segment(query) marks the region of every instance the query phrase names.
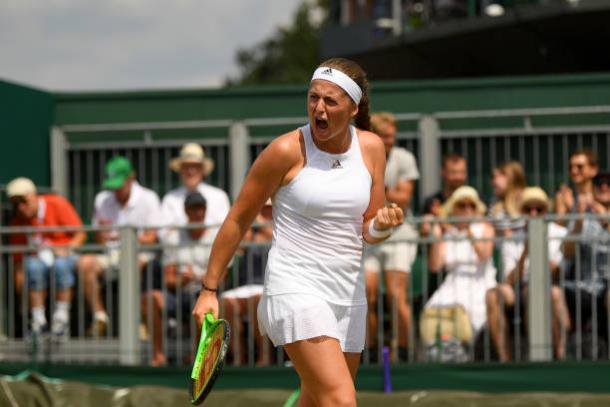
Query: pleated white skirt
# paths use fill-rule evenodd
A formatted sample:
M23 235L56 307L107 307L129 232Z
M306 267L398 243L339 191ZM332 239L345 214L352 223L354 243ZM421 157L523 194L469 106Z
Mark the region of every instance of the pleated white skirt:
M259 328L262 335L267 335L275 346L279 346L303 340L324 336L332 337L339 341L342 351L360 353L364 348L366 328L367 305L339 305L328 302L321 298L310 294L290 293L292 294L263 295L257 308Z

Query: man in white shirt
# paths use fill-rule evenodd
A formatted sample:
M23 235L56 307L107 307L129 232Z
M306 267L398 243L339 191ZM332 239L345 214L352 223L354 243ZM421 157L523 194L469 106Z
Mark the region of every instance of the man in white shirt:
M508 240L503 242L501 247L502 261L505 276L503 281L494 288L487 291L486 298L488 320L491 336L499 357L500 361L509 361L512 355L508 341L508 328L509 324L506 320L505 312L515 306L518 301L522 312L526 312L528 292L527 286L529 274L529 262L526 229L521 232L521 240ZM565 351L562 336L562 330L569 330L569 317L563 292L557 285L552 285L551 290L552 312L552 329L554 345L554 351L556 359L562 359ZM564 260L564 255L562 250L563 240L568 233L567 229L553 222L548 222L547 227L549 269L556 276ZM520 205L521 215L533 217L543 216L549 211L550 201L546 193L540 187L528 187L523 190ZM519 232L512 237L519 238ZM543 293L534 293L535 296Z
M192 228L175 230L168 234L165 242L167 246L164 253L163 266L165 275L166 295L160 290L154 290L147 293L142 297L142 308L144 321L149 321L149 305L152 304L152 355L151 366L160 366L166 364L166 359L163 349L162 315L163 309L167 310L168 317L177 319L179 326L183 323L190 320L191 312L197 299L203 277L206 273L212 244L216 235L217 229L204 227L203 222L206 216L207 208L206 199L198 192L191 192L186 196L183 207L189 225L196 226Z
M380 274L384 272L386 287L388 294L389 308L393 311L397 306L398 324L398 356L400 360L406 360L409 334L411 327L411 311L407 296L410 270L417 254L417 243L404 241L418 238L418 233L409 222L405 223L396 229L390 238L381 244L372 246L367 246L364 263L368 306L368 333L369 359L375 360L376 352L377 319L376 306ZM416 181L419 177L416 161L412 153L403 148L395 146L397 129L395 117L389 113L377 113L372 115L371 122L372 131L379 135L383 142L385 147L387 161L385 174L386 200L396 204L402 208L406 216L413 216L410 207Z
M187 224L187 219L184 209L184 200L188 193L198 191L206 199L207 209L204 223L209 226L219 226L224 220L230 209L230 202L227 194L221 189L210 185L204 182L205 177L210 174L214 167L214 162L206 156L201 146L194 143L187 143L182 147L179 157L174 158L170 163L170 168L180 174L181 186L167 193L162 200L161 208L166 224L170 226L178 226Z
M157 230L147 227L160 226L163 222L158 195L153 191L143 187L135 180L135 173L129 160L124 157L118 156L111 159L106 165L106 177L103 183L105 190L98 193L95 198L92 225L97 226L129 226L138 228L138 242L143 245L157 243ZM107 270L117 270L119 261L120 234L118 228L110 230L103 230L96 233L95 238L96 243L106 245L107 249L103 254L89 254L81 256L78 262L79 275L83 279L86 299L93 314L93 323L90 329L90 334L99 335L105 334L108 317L102 300L99 281ZM140 268L144 266L153 259L154 254L149 252L141 252L138 257Z

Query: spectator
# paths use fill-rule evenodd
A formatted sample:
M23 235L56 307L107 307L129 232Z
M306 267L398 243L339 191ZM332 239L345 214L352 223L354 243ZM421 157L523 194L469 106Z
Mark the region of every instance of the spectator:
M572 186L562 184L555 198L555 207L556 213L560 215L577 212L578 204L580 200L591 201L593 190L593 179L598 171L598 158L596 153L589 149L579 149L572 153L569 164ZM572 222L563 221L557 222L563 225L569 224L572 228Z
M243 241L252 245L246 247L242 254L237 275L232 276L235 287L224 291L221 297L224 314L232 329L231 344L229 348L230 354L233 358L233 365L239 365L244 363L244 342L240 340L244 331L244 318L248 318L252 328L251 332L255 332L256 354L256 365L261 366L269 363L269 356L266 352L269 346L265 347L268 340L259 333L257 315L257 306L263 292L264 275L269 246L263 244L271 242L273 234L271 223L272 219L272 202L270 198L265 204L256 218L254 226L245 234Z
M161 207L167 225L176 226L187 224L187 218L184 212L184 201L188 193L198 191L203 195L207 203L205 224L209 226L219 226L224 220L230 208L230 203L227 194L222 190L204 182L205 177L211 173L214 167L214 161L206 157L202 147L194 143L188 143L183 146L178 157L173 159L170 163L170 168L180 174L182 186L169 192L164 196Z
M367 246L364 263L368 309L368 334L367 343L370 349L369 355L375 357L377 322L376 305L380 274L383 269L389 303L392 310L397 306L398 316L398 358L406 361L408 340L411 329L411 311L407 296L410 270L417 254L417 244L404 241L410 239L417 239L418 233L410 222L406 222L397 229L390 238L380 245ZM416 180L420 177L413 154L403 148L395 146L396 134L397 129L395 117L389 113L378 113L371 116L371 128L384 142L386 157L385 183L386 187L386 200L390 203L395 203L402 208L406 216L413 216L410 207Z
M429 268L433 272L438 272L444 267L447 272L445 279L426 304L424 312L431 309L439 309L439 315L443 309L459 307L465 311L475 336L486 323L485 292L496 285L496 270L492 262L493 240L474 240L478 239L491 239L495 235L493 227L486 221L471 222L467 220L459 220L453 225L447 226L444 233L439 223L432 224L431 231L436 241L431 246L428 255ZM441 217L471 217L484 215L487 207L480 199L476 190L469 186L462 186L455 190L451 196L441 207ZM426 323L423 331L428 343L434 338L434 326ZM433 217L428 215L428 220Z
M129 160L125 157L117 156L108 161L106 165L106 177L103 183L105 190L98 193L94 201L94 213L92 221L93 226L128 226L138 228L138 242L142 245L153 244L157 242L157 231L151 227L163 224L158 196L152 190L142 187L135 179L135 173ZM106 245L107 249L105 253L99 254L89 254L81 256L78 263L79 274L83 280L86 300L93 314L93 321L88 334L100 336L105 334L108 321L108 316L101 295L100 285L98 281L108 270L117 270L119 265L119 255L120 237L118 228L112 230L101 230L94 235L96 243ZM141 268L154 259L154 253L149 252L139 252L138 261Z
M426 198L424 202L423 214L431 214L438 217L441 211L441 205L451 196L454 191L465 184L467 179L467 164L464 157L456 153L452 153L443 157L441 175L443 182L443 189Z
M143 319L148 321L149 313L148 304L152 303L152 346L153 350L151 363L152 367L166 364L166 357L163 351L162 312L165 307L170 318L178 318L179 325L190 320L191 311L197 298L201 285L202 279L206 272L212 244L216 235L217 229L207 228L203 223L206 218L207 206L206 200L201 193L195 191L188 194L185 199L183 208L189 225L199 225L195 228L183 229L168 235L167 243L173 246L165 250L163 263L167 293L164 298L162 291L158 290L148 291L142 298Z
M564 283L566 298L572 319L576 321L577 298L580 297L581 320L584 329L592 329L592 324L597 323L599 331L607 335L607 325L608 309L605 301L610 273L610 225L607 217L599 219L599 216L610 215L610 173L599 173L593 180L594 189L592 199L581 197L577 204L577 212L583 216L575 222L569 234L581 238L577 241L565 241L565 254L572 264ZM593 317L593 309L594 305L597 314Z
M526 311L528 294L529 260L526 231L522 230L520 234L521 240L513 240L505 241L502 246L502 261L505 273L505 277L499 285L489 290L486 295L487 311L491 336L499 358L503 362L511 360L512 354L507 338L509 325L506 321L505 310L511 310L515 308L515 304L519 301L519 309L527 315ZM569 328L569 317L566 310L565 301L562 291L557 285L552 285L551 290L552 318L552 328L555 358L560 359L564 357L565 347L562 331ZM550 200L544 191L538 187L528 187L523 190L520 206L522 216L540 217L545 215L550 210ZM567 234L567 229L553 222L549 222L547 226L549 268L556 278L563 261L562 240Z
M73 252L85 242L86 234L82 231L63 231L20 233L11 235L11 245L33 245L37 253L29 253L24 256L20 254L15 256L18 285L22 285L24 269L27 276L31 314L31 328L33 333L38 334L47 328L47 321L45 311L45 300L47 295L49 275L53 270L56 289L55 308L52 318L51 331L54 336L67 336L69 328L69 314L73 288L75 281L75 266L78 256ZM72 205L63 197L56 195L38 195L34 183L26 178L16 178L7 185L7 194L14 208L14 215L10 226L37 226L52 227L64 226L81 227L82 222Z
M493 173L492 182L494 193L494 197L491 205L490 214L496 221L494 223L497 235L504 236L511 236L514 230L525 227L525 223L515 219L520 217L521 213L519 209L522 190L527 186L526 178L522 167L519 162L510 160L505 162L494 168Z

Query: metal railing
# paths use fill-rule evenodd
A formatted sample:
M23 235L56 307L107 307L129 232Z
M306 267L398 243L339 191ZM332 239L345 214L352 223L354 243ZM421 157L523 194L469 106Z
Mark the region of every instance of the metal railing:
M599 235L548 235L548 223L577 217L527 218L527 229L510 236L480 237L448 232L438 239L431 235L385 243L389 245L410 244L417 246L417 255L411 264L406 295L411 323L402 325L400 299L388 285L384 273L377 289L377 301L368 307L378 321L376 332L370 332L376 339L375 347L365 346L363 364L378 363L383 345L391 349L394 363L475 361L483 363L498 360L498 346L490 330L488 292L509 275L501 262L502 245L513 242L529 249L528 279L517 278L511 283L516 297L511 308L499 301L508 333L508 346L514 361L546 361L556 359L592 360L607 359L610 354L607 294L608 290L610 233L605 227ZM78 265L69 314L69 334L60 338L44 331L33 335L30 311L30 286L27 272L20 281L19 255L38 256L36 246L4 245L0 246L0 360L11 361L47 360L52 362L103 363L134 365L154 363L159 347L166 363L184 366L191 362L196 328L190 314L196 295L178 276L175 289L166 281L168 251L178 248L169 244L140 245L134 228L120 228L120 241L118 261L97 275L108 320L103 331L95 331L94 321L87 279ZM281 348L275 348L258 334L256 315L257 302L262 290L262 273L265 268L268 243L243 242L240 254L230 266L220 294L221 314L230 321L234 333L228 363L238 365L283 365L288 359ZM464 302L448 284L453 284L451 274L467 273L466 281L479 271L456 269L454 264L473 262L471 257L462 257L473 242L495 242L494 254L485 260L492 279L485 285L456 285L454 289L467 290L470 303ZM559 239L563 250L570 241L574 245L570 256L565 254L555 273L550 272L548 248L551 242ZM430 252L439 241L444 243L451 258L442 270L431 270ZM47 317L50 326L56 307L56 270L50 270L47 301ZM77 249L81 260L85 255L108 256L110 248L105 245L88 244ZM559 326L559 335L552 335L556 304L564 304L570 323ZM14 233L38 233L41 229L25 228L1 228L0 233L5 240ZM587 215L588 222L608 222L609 218ZM463 336L460 330L465 327L472 329L472 335ZM443 305L443 295L458 298ZM559 354L554 343L559 338L563 344ZM457 225L471 220L455 219L449 222ZM425 220L416 218L409 221L420 226ZM596 250L593 263L586 250ZM92 233L100 229L85 227L85 231ZM557 293L561 302L553 302ZM46 232L62 228L46 228Z
M399 128L397 144L408 149L416 156L421 176L416 188L415 210L422 199L440 189L440 159L445 153L456 152L467 157L469 173L468 183L474 186L485 196L490 195L490 181L492 169L507 159L519 160L526 170L529 182L541 186L549 193L554 192L560 183L568 181L568 159L571 152L580 147L589 147L600 153L600 168L610 168L610 106L578 106L572 107L440 112L425 113L396 111ZM89 219L95 191L99 190L105 162L114 155L123 154L132 159L141 183L162 195L179 184L178 177L168 167L169 161L178 154L180 146L185 142L197 142L204 146L208 155L216 160L216 170L207 178L208 182L230 192L231 197L236 197L251 162L269 142L279 135L306 123L307 117L282 117L278 118L253 118L238 120L224 120L66 125L51 129L52 188L70 199L84 219Z

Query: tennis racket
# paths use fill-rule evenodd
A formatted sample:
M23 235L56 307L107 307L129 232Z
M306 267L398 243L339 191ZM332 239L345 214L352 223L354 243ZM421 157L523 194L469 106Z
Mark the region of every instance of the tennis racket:
M214 384L222 369L229 344L230 332L230 328L228 322L222 319L215 320L212 314L208 313L203 321L201 333L191 374L190 387L191 403L195 405L201 404L210 392Z

